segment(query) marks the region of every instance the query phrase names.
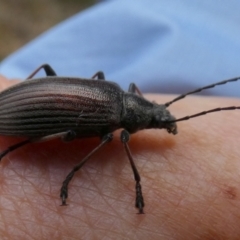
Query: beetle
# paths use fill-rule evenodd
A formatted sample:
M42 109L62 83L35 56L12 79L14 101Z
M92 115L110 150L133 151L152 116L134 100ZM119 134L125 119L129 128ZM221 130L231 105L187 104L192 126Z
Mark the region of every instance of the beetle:
M75 173L83 166L90 157L102 147L113 139L113 132L118 129L122 129L120 137L130 162L136 184L136 195L135 206L138 210L138 214L144 214L144 201L140 181L140 175L137 169L128 145L130 135L140 130L153 128L158 129L165 129L172 134L177 134L177 127L176 122L186 120L209 113L224 110L232 110L240 108L235 106L222 108L217 108L202 112L189 116L177 119L167 110L168 106L177 101L184 98L188 95L231 82L238 81L240 77L229 79L209 85L181 95L171 101L164 104L159 104L151 102L144 98L138 87L133 83L131 83L127 92L125 92L114 82L106 81L103 72L98 72L90 79L67 77L58 77L50 65L44 63L34 71L25 81L15 85L5 90L0 93L0 135L7 135L21 137L25 137L25 140L9 147L4 151L0 153L0 160L7 154L27 144L34 142L46 141L57 138L61 138L65 141L70 141L77 138L100 137L101 141L99 145L95 148L76 165L63 181L60 193L62 204L64 206L68 197L68 186ZM46 72L47 77L31 79L42 69Z

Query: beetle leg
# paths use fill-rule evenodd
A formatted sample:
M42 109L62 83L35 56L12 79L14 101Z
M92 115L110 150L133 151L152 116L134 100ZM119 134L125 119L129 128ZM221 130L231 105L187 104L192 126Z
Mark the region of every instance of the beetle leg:
M63 141L67 142L71 141L75 139L77 135L76 132L75 132L71 130L70 129L67 133L66 131L66 134L62 136L61 137Z
M62 132L46 136L38 138L31 138L20 142L9 147L4 151L0 153L0 162L2 158L10 152L11 152L29 143L40 142L52 140L57 138L61 138L65 141L69 141L73 140L76 136L76 134L75 132L70 130L71 131L63 132Z
M93 79L97 77L97 80L105 80L105 76L103 72L101 71L99 71L93 75L92 78Z
M33 72L33 73L29 75L26 79L30 79L35 75L42 69L44 69L45 72L47 76L56 76L56 73L55 72L49 64L44 64L40 66Z
M10 152L14 151L14 150L23 146L31 142L31 139L26 139L28 140L22 141L7 148L7 149L0 153L0 162L2 158Z
M62 202L61 206L63 206L67 205L66 202L66 200L68 196L68 187L69 183L73 177L75 173L76 172L81 168L92 155L104 145L109 142L113 139L113 135L114 134L110 133L104 136L103 137L101 143L95 148L86 156L82 160L79 164L77 164L67 176L63 182L62 185L60 192L60 196L62 200Z
M137 94L141 96L143 96L142 92L140 90L135 83L131 83L129 86L128 92Z
M136 182L136 200L135 207L138 208L139 212L139 214L143 214L144 213L143 211L144 205L144 201L141 188L140 179L141 181L140 176L135 164L131 153L129 148L128 143L130 137L129 133L125 130L124 129L121 133L121 140L123 144L129 159L134 176L134 178Z

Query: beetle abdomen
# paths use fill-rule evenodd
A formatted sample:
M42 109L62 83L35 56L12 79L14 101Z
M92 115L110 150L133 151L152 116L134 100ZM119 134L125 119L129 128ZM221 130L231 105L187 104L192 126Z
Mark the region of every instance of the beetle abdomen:
M76 79L74 78L49 77L30 80L24 82L16 85L0 93L0 135L30 136L43 136L69 130L74 130L80 137L97 136L101 135L107 132L111 132L119 127L120 118L122 110L122 106L118 103L122 101L122 91L118 85L110 82L99 80Z

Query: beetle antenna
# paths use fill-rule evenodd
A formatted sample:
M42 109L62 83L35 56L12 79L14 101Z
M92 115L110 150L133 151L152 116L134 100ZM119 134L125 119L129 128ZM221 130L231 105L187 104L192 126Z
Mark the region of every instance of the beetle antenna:
M225 80L209 85L208 85L204 87L199 88L193 91L191 91L187 93L181 95L177 97L171 101L164 104L167 107L171 105L173 103L179 100L184 98L188 95L194 94L195 93L200 92L206 89L214 88L214 87L219 85L223 85L230 82L234 82L240 80L240 77L237 77L233 78Z
M186 116L182 118L176 119L172 121L168 121L168 123L183 121L188 120L192 118L198 117L203 115L207 115L206 114L220 111L235 110L240 109L240 106L229 106L231 107L217 108L206 111L200 112L193 115Z

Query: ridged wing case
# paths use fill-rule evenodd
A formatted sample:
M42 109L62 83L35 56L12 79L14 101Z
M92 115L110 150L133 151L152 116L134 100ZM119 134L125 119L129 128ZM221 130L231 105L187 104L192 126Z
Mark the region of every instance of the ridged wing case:
M79 137L84 137L101 136L106 133L111 132L120 127L120 122L122 110L123 95L123 91L117 84L102 80L81 79L77 78L51 77L28 80L11 87L0 93L0 135L8 135L28 137L36 137L49 135L70 130L75 131Z

